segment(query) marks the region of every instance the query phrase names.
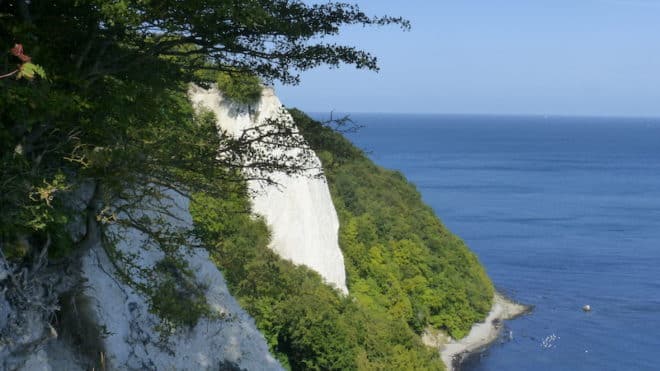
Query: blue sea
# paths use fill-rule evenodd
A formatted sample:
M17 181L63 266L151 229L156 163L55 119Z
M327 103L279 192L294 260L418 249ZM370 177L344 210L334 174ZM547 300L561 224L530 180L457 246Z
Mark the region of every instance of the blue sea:
M353 114L352 119L365 127L348 138L368 152L373 160L384 167L400 170L417 186L424 199L451 230L463 238L484 265L497 288L516 301L535 306L531 314L508 322L502 338L493 346L464 365L463 370L660 370L660 119L431 115ZM588 314L580 309L587 303L594 309Z

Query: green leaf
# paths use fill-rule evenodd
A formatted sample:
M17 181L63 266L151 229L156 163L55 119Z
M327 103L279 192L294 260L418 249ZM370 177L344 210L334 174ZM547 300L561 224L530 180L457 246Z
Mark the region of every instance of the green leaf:
M30 80L34 78L35 74L44 79L46 78L46 74L44 69L40 66L30 62L26 62L20 66L20 70L17 76L18 79L23 78Z

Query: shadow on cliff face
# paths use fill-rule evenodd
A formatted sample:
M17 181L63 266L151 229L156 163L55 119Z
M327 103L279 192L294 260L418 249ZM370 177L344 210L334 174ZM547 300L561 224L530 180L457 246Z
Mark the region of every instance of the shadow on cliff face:
M226 361L221 362L219 366L218 371L248 371L245 369L243 369L239 367L236 363L225 360Z
M56 314L51 324L58 333L59 339L69 346L75 353L81 357L80 363L88 369L105 370L106 366L104 360L105 350L103 344L103 339L107 334L107 330L101 326L97 324L93 314L90 299L82 293L82 288L76 287L60 296L59 304L61 309Z

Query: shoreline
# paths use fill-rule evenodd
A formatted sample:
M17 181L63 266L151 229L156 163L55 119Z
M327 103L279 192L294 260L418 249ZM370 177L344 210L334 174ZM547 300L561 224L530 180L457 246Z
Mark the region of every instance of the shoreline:
M503 327L501 321L510 320L528 313L531 311L531 307L516 303L508 299L498 292L495 292L492 309L484 321L473 325L468 335L462 339L457 341L447 336L437 335L433 335L427 332L423 338L424 343L429 346L436 347L440 350L441 357L448 371L456 371L462 362L472 354L481 350L489 345L497 339Z

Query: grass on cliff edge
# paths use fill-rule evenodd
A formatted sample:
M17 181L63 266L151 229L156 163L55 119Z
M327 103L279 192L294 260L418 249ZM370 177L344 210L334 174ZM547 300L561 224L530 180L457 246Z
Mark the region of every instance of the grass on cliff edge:
M459 239L444 228L430 208L422 203L419 193L400 173L385 170L377 166L339 134L310 119L299 111L292 110L292 114L307 139L322 160L340 222L340 243L345 259L350 296L344 297L324 283L319 275L303 266L296 266L280 258L268 248L269 232L263 220L244 213L250 206L244 185L228 185L222 198L197 193L191 207L197 231L224 273L232 293L255 320L272 350L285 367L292 369L444 369L438 353L424 346L418 334L427 326L443 329L456 338L465 335L474 322L482 320L490 309L493 292L492 285L476 258Z

